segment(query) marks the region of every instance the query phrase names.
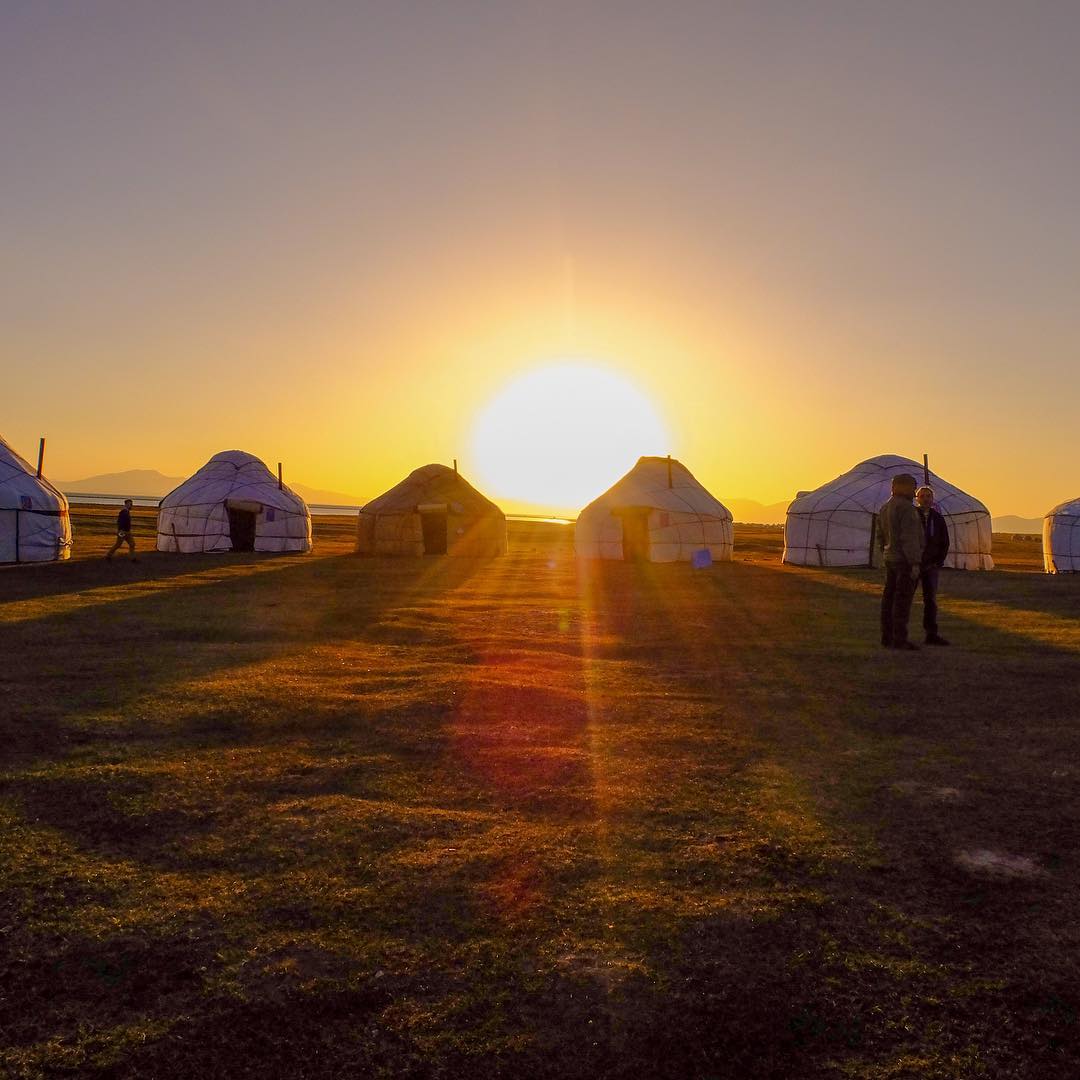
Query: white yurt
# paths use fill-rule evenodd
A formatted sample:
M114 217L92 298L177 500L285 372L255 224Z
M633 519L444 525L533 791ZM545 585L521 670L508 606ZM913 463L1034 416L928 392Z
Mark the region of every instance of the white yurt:
M429 464L415 470L395 486L363 506L359 514L356 551L363 555L400 555L404 556L445 555L467 557L489 557L505 554L507 550L507 528L504 512L466 481L456 470L440 464Z
M311 515L304 500L276 478L259 458L238 449L217 453L191 477L160 501L157 528L157 547L159 551L188 553L242 551L269 552L308 552L312 546Z
M578 557L657 562L691 561L707 550L712 561L731 561L733 548L732 516L728 509L703 487L682 463L666 457L641 457L631 471L581 511L575 526L575 550Z
M20 563L62 560L70 557L71 533L68 500L43 476L37 476L36 471L0 436L0 563Z
M1043 524L1043 554L1045 571L1049 573L1067 573L1080 572L1080 498L1059 504L1045 516Z
M889 499L892 477L907 472L923 482L923 465L899 455L884 455L864 461L834 480L814 490L800 493L787 509L783 562L798 565L844 567L866 567L880 563L877 540L877 511ZM949 531L950 547L944 566L960 569L991 570L994 564L991 555L991 516L983 503L930 472L930 485L935 491L935 505L945 519Z

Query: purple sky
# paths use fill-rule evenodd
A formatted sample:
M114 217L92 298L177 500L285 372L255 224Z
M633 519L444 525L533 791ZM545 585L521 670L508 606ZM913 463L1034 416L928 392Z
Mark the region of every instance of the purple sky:
M827 480L870 454L933 450L942 471L1002 512L1036 514L1080 491L1071 436L1080 382L1080 124L1080 4L962 3L179 3L8 3L0 9L0 134L3 153L0 431L27 455L47 432L57 476L150 466L181 473L234 443L297 462L306 481L371 495L419 463L461 445L480 398L554 349L606 354L658 400L682 456L719 493L772 501ZM365 409L385 450L378 462L355 445ZM266 438L265 425L301 413L327 422ZM570 306L573 326L547 338L541 328ZM408 414L421 416L424 434L401 433ZM725 401L715 423L699 402ZM114 413L128 415L118 444ZM439 405L460 395L450 420Z

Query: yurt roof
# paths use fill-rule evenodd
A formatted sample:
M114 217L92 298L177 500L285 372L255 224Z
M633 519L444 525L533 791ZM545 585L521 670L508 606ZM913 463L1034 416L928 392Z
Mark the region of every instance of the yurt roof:
M877 512L890 496L891 480L896 475L904 472L911 473L921 485L923 478L923 465L911 459L898 455L881 455L861 462L846 473L814 490L799 495L789 506L788 514L804 514L843 510ZM931 472L930 485L934 490L936 507L945 515L963 513L988 512L983 503Z
M13 449L7 441L0 437L0 509L18 509L20 496L43 499L62 507L67 503L65 496L44 477L38 478L35 469Z
M285 484L279 490L277 478L260 458L243 451L229 450L216 454L195 473L161 500L160 507L213 505L229 499L257 502L289 512L306 513L305 501Z
M640 458L634 467L610 488L584 508L582 515L591 510L639 507L690 513L722 519L731 519L728 509L708 491L681 462L666 457L645 456ZM669 463L671 480L669 485Z
M501 509L471 485L453 469L440 464L429 464L416 469L396 485L381 495L365 504L360 513L399 513L414 512L419 505L434 503L445 503L458 512L469 510L503 515Z
M1062 516L1080 517L1080 498L1067 500L1048 511L1045 517Z

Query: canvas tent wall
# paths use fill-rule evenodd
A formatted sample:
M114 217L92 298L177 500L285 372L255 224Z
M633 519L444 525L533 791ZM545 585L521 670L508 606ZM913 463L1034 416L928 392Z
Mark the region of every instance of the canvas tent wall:
M633 468L613 486L582 510L575 525L575 551L579 558L627 559L658 562L691 561L697 552L708 550L713 561L731 561L733 548L732 514L703 487L681 462L663 457L641 457Z
M157 528L157 547L159 551L188 553L245 550L260 552L306 552L311 550L311 518L306 502L285 485L279 486L278 480L260 459L243 451L231 450L216 454L191 477L160 501Z
M800 494L787 508L783 562L798 565L845 567L865 567L877 564L880 558L877 547L877 511L889 499L892 476L906 472L923 481L923 465L898 455L883 455L862 462L845 474L812 491ZM985 505L931 472L929 481L935 492L936 505L946 521L950 537L950 550L945 566L961 569L992 569L991 544L991 517Z
M68 502L65 496L44 477L37 477L36 470L0 436L0 563L22 563L63 560L70 557L71 531Z
M356 552L366 555L419 556L441 554L463 557L487 557L505 554L507 547L506 519L500 508L480 493L454 470L440 464L429 464L415 470L397 485L364 506L359 515Z
M1080 572L1080 498L1059 504L1045 516L1043 524L1043 554L1045 571L1049 573L1071 573Z

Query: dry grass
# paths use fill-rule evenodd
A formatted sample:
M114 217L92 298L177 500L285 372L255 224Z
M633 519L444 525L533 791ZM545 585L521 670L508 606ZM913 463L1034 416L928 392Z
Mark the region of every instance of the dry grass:
M515 525L510 556L491 562L360 560L350 555L350 522L320 519L315 557L147 555L136 565L97 559L111 537L111 512L78 511L76 562L0 571L0 818L0 1073L17 1077L667 1076L810 1077L1071 1077L1080 1073L1077 904L1080 789L1074 690L1080 670L1079 581L1036 575L1037 542L1003 544L1005 573L944 575L943 627L955 648L901 655L876 649L876 576L782 568L776 531L740 531L738 562L695 573L685 567L577 566L565 528Z

